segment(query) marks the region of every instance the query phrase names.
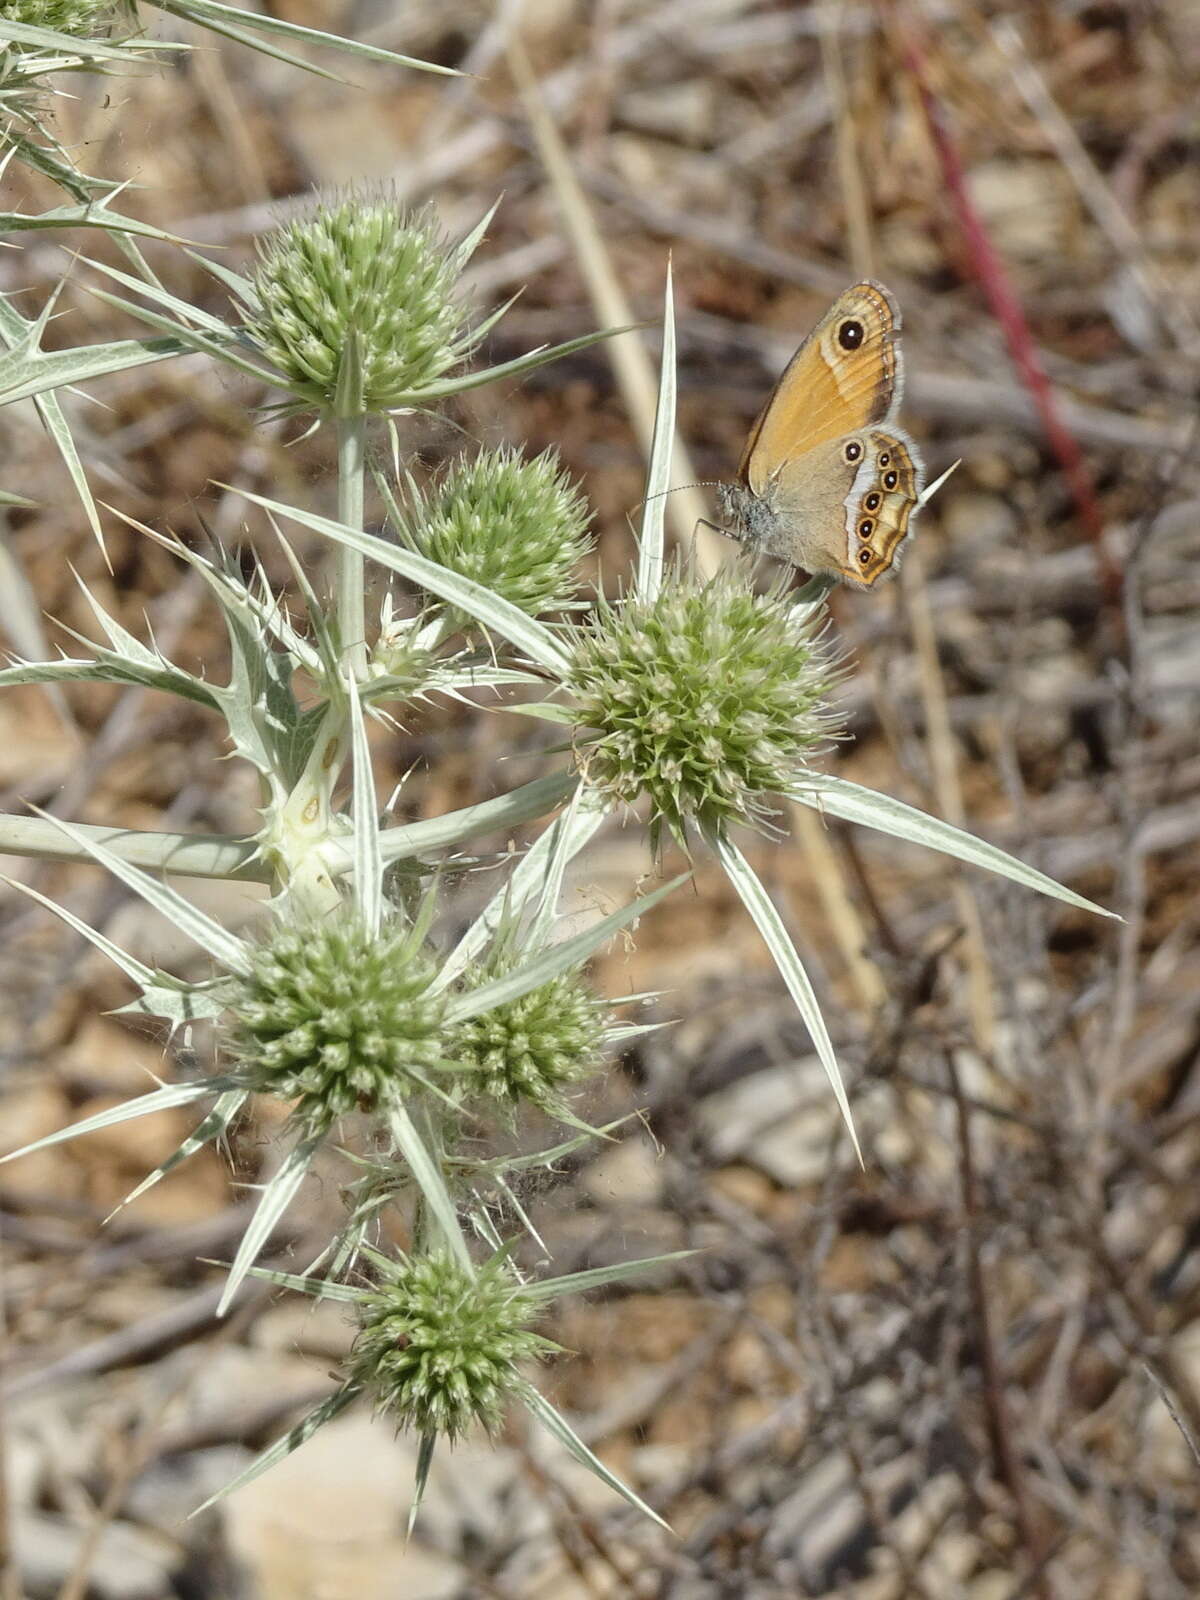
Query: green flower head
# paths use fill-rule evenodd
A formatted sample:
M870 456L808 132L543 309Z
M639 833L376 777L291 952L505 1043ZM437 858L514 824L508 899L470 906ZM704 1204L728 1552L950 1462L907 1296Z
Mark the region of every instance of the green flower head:
M422 555L482 585L530 615L567 606L574 596L576 568L589 547L587 506L551 450L525 460L514 450L502 447L457 463L430 492L415 496L403 533L410 546Z
M456 1441L476 1422L493 1432L501 1423L507 1401L523 1387L519 1365L554 1347L530 1330L537 1308L502 1257L475 1272L443 1251L427 1255L398 1259L382 1284L358 1298L359 1332L346 1365L347 1380L365 1387L381 1412L426 1437L443 1436Z
M633 597L615 606L602 604L592 628L578 630L573 671L567 683L578 698L578 757L587 783L618 801L632 804L644 793L651 802L656 836L663 823L681 840L689 820L714 829L734 822L763 826L772 812L771 798L791 788L810 752L831 734L826 701L836 676L820 636L823 623L814 608L793 606L779 586L763 594L752 591L743 564L733 563L706 583L677 572L668 576L654 600Z
M93 38L105 31L114 17L114 0L3 0L0 10L0 17L4 22L40 28L77 38Z
M460 268L454 252L441 238L430 211L408 214L390 194L352 194L284 227L260 245L260 259L254 282L259 309L248 320L248 330L280 372L282 383L299 403L346 415L382 412L397 407L460 361L472 347L465 306L455 292Z
M394 926L370 935L353 914L343 914L303 928L279 928L252 954L250 973L239 979L228 1009L232 1020L229 1047L236 1075L250 1090L297 1103L294 1112L302 1127L316 1133L352 1110L371 1111L393 1103L418 1086L420 1076L442 1063L443 1002L429 991L436 970L409 930Z
M567 972L518 998L456 1026L450 1050L457 1062L484 1093L510 1104L528 1100L554 1115L565 1109L564 1089L590 1076L602 1062L605 1036L605 1011L577 972Z

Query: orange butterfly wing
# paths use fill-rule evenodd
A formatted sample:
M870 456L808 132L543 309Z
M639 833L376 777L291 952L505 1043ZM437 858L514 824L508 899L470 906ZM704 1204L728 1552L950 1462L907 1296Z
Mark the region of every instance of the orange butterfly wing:
M888 419L898 405L902 389L902 368L897 339L901 324L900 310L888 289L867 280L847 288L796 352L752 429L739 468L739 478L758 495L787 461L819 445ZM854 335L853 323L861 326L861 342L851 349L843 341Z

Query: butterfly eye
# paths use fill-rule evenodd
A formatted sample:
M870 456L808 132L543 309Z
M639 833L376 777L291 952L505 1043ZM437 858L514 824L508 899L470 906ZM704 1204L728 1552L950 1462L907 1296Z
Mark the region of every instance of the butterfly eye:
M880 465L886 467L890 461L890 454L887 452L883 452L878 459Z
M883 480L885 488L889 491L895 489L898 481L897 475L895 471L891 471L886 473Z
M856 350L862 345L865 335L863 323L855 319L849 319L840 325L838 331L838 341L842 349L849 351Z
M866 510L873 512L877 510L881 501L881 496L876 492L872 491L865 499L864 504Z
M844 446L843 453L843 458L848 464L852 464L858 461L861 457L863 453L863 447L859 442L851 440Z
M868 518L860 522L858 529L859 536L864 539L870 538L874 525L872 519Z
M871 561L872 557L871 553L869 549L864 548L860 550L859 557L860 563L865 565Z

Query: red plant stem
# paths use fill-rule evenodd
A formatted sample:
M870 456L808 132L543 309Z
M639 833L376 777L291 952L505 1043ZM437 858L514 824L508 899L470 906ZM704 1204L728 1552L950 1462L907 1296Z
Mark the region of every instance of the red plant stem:
M993 312L1004 333L1014 365L1033 400L1047 440L1068 485L1080 521L1094 545L1098 569L1106 599L1116 604L1122 589L1122 573L1114 563L1104 543L1104 523L1091 475L1076 439L1061 420L1050 383L1042 367L1025 313L1008 271L970 195L966 173L943 107L930 86L925 54L912 29L897 15L896 19L905 61L916 85L949 195L967 243L969 257Z

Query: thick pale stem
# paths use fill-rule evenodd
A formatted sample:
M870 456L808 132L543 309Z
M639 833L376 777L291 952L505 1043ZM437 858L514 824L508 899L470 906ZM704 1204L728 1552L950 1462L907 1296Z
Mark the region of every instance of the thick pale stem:
M127 862L149 871L161 871L188 876L226 880L235 878L270 883L272 876L270 865L261 857L255 838L151 832L74 823L75 830L102 845ZM0 854L36 859L95 864L95 859L79 841L67 835L48 818L0 814Z
M345 664L360 676L366 665L364 556L359 552L339 545L337 577L337 611ZM337 419L338 454L338 521L356 531L362 531L364 523L364 500L366 419L362 415Z

